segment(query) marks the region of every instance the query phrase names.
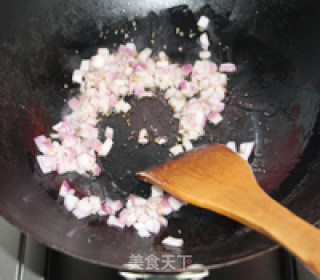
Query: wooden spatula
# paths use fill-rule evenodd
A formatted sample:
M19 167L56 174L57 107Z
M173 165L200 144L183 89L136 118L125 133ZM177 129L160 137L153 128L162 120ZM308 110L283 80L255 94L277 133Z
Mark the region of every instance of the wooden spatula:
M285 247L312 269L320 275L320 231L291 212L273 199L263 191L257 183L249 164L239 156L228 148L218 144L213 144L196 149L170 161L137 174L139 178L162 188L166 191L185 201L203 208L211 210L235 220L269 237Z

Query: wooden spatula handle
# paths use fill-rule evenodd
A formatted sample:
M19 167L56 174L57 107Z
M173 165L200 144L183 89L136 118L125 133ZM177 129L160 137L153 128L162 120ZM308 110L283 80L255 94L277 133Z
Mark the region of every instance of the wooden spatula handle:
M294 255L300 259L310 268L320 276L320 230L308 223L274 200L268 195L262 191L259 190L259 195L255 194L255 198L250 198L252 205L252 209L256 209L250 213L243 213L239 216L225 212L221 213L248 226L257 231L269 237L279 243ZM218 211L215 205L212 210ZM243 209L239 209L240 213Z

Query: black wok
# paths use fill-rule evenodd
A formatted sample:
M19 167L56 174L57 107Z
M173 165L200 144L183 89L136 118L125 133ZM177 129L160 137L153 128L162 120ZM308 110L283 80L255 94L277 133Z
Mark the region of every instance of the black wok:
M199 49L195 38L176 34L176 26L187 35L190 29L196 30L196 20L201 13L211 18L209 33L212 43L213 59L217 62L232 61L238 65L238 72L230 76L224 121L216 127L207 126L207 135L197 145L213 141L224 143L231 139L239 142L253 140L256 145L251 164L261 186L269 193L307 221L316 224L320 217L320 180L319 127L320 23L319 15L320 7L317 1L155 1L53 1L28 1L13 0L0 2L0 179L0 214L22 231L50 247L75 257L97 264L122 269L132 254L163 256L167 254L192 256L192 262L202 264L209 268L227 265L247 259L274 249L278 246L260 234L218 215L189 205L170 218L169 226L156 236L142 240L133 229L117 230L96 219L79 221L66 212L56 199L56 188L64 177L53 174L43 176L34 160L36 152L32 138L42 133L50 133L50 127L60 119L66 99L78 91L71 81L72 70L78 66L81 58L91 56L100 45L114 48L120 43L132 38L139 48L149 46L156 52L167 46L167 51L172 60L179 62L194 62ZM109 157L101 162L105 172L94 180L70 174L65 176L74 183L81 192L89 192L124 199L129 193L148 194L149 186L136 180L134 173L167 158L167 149L151 144L137 151L135 141L127 142L130 131L146 126L154 128L154 133L169 135L170 144L174 144L176 124L172 119L170 109L159 100L145 100L135 104L132 112L126 117L119 116L103 120L103 124L109 124L116 128L116 144ZM181 236L185 241L185 247L173 251L160 245L162 238L168 235ZM183 267L182 260L172 268L165 271L180 271ZM131 121L132 127L128 128L126 119ZM136 31L131 22L136 20ZM157 33L153 42L152 32ZM177 6L186 3L190 6Z

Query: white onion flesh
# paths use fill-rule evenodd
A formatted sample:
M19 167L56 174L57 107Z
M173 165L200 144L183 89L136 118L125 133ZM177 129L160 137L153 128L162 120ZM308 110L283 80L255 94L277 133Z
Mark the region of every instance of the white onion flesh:
M128 113L132 106L123 99L127 96L134 95L139 99L155 96L152 89L162 88L165 97L175 112L174 117L178 118L180 122L179 132L185 140L183 145L186 150L192 149L192 142L204 135L206 122L217 124L222 120L221 112L224 108L223 101L227 79L226 75L216 71L218 67L212 62L207 60L197 61L193 64L181 65L171 63L164 52L160 52L157 59L151 57L152 49L144 49L139 53L133 43L119 46L118 52L110 53L107 48L98 49L97 54L90 59L83 60L79 68L73 72L73 82L80 84L81 95L72 98L67 102L72 112L65 116L62 121L51 127L55 132L56 141L42 135L35 138L35 142L42 155L37 156L37 160L43 173L49 173L55 171L61 174L69 172L77 172L82 175L88 173L99 176L101 169L97 163L96 156L106 157L112 149L114 138L114 128L106 127L103 139L99 139L99 132L97 127L99 114L122 113ZM144 145L149 142L147 133L142 128L137 142ZM220 64L220 71L230 72L236 70L235 65L228 63ZM210 44L207 34L203 33L199 39L206 50ZM173 146L171 152L175 155L184 151L180 146ZM199 54L205 59L209 58L211 52L205 50ZM164 145L168 140L163 137L154 141L160 145ZM201 17L200 22L205 23L205 18ZM195 97L198 92L199 96Z

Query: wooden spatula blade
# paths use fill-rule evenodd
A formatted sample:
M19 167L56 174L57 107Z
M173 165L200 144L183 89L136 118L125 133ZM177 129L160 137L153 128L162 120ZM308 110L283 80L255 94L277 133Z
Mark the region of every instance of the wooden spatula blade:
M192 151L158 166L138 173L138 177L162 188L183 200L203 208L206 208L233 219L246 225L257 231L266 235L281 244L299 258L312 269L320 275L320 231L294 214L267 195L258 185L248 163L231 150L221 145L216 144L206 146Z
M143 180L156 185L171 193L181 199L188 202L201 207L208 208L208 203L212 207L213 202L217 203L216 207L221 208L231 203L238 207L238 199L248 200L248 194L247 187L248 179L255 183L255 179L248 163L238 156L231 150L222 145L214 144L199 148L150 169L137 173L137 176ZM244 168L247 172L242 172ZM228 199L228 204L224 202Z

